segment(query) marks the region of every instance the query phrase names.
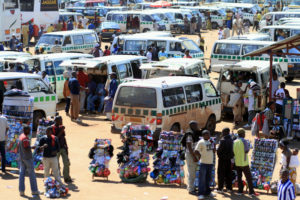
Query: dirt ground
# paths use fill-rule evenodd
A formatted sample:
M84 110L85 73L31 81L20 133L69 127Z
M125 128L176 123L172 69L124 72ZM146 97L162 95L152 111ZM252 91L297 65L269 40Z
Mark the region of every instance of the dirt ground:
M82 116L83 125L71 122L70 118L66 116L63 110L64 105L59 103L59 112L64 120L64 124L66 128L67 140L69 147L71 166L71 176L75 182L69 185L69 196L66 198L75 200L88 199L115 200L159 200L163 198L170 200L182 200L197 199L197 197L189 195L184 186L180 187L176 185L155 185L152 179L148 176L147 183L141 184L125 184L121 182L117 172L117 167L116 156L119 151L118 147L122 145L119 134L111 134L110 129L111 123L104 120L106 116ZM93 181L91 173L88 169L90 161L88 157L88 153L93 144L94 138L112 138L112 143L115 148L114 156L110 163L110 168L111 174L108 181L98 178ZM18 187L18 175L16 169L9 169L7 175L0 174L0 191L1 199L32 199L29 181L26 177L26 189L25 193L27 196L23 198L19 196ZM212 46L217 37L217 30L210 32L204 32L204 36L206 43L206 51L205 55L207 67L209 65L209 57ZM251 199L248 195L239 197L234 194L225 193L224 195L218 194L215 199ZM255 190L261 194L255 199L276 200L276 196L269 194L265 191ZM292 97L296 97L296 88L300 86L299 81L286 85ZM273 176L273 180L278 180L278 176L280 167L279 161L280 155L280 149L277 152L277 161ZM37 171L37 179L39 190L44 192L43 181L43 171ZM223 127L228 127L232 128L232 121L230 119L217 124L217 131L221 131ZM218 75L213 73L210 75L212 80L216 84ZM247 132L247 138L253 140L249 130ZM198 36L188 36L196 41ZM47 199L42 194L39 199ZM298 184L300 181L300 174L297 179ZM300 146L299 142L297 145Z

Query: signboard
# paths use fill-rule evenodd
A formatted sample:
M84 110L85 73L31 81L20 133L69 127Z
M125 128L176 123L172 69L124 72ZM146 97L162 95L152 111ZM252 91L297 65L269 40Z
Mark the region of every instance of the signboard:
M58 4L57 0L41 0L41 11L58 11Z

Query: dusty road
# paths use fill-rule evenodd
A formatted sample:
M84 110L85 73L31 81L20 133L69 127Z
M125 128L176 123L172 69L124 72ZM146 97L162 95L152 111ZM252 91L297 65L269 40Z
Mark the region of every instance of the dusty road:
M117 167L116 156L119 151L118 147L122 145L118 134L114 134L110 133L110 122L104 121L105 116L82 116L84 126L71 122L70 118L65 116L62 103L59 106L60 110L59 112L62 116L64 120L69 148L71 164L71 175L75 182L69 185L70 192L67 198L76 200L89 199L114 200L159 200L163 197L167 197L170 200L182 200L197 199L197 197L189 195L184 187L180 187L175 185L155 185L149 176L147 180L148 182L144 184L127 184L121 183L117 173ZM93 182L91 173L88 169L90 160L88 157L88 153L93 144L94 138L112 138L112 143L115 148L114 156L110 163L111 174L108 181L97 178ZM4 176L0 173L0 193L1 199L31 199L30 185L27 177L26 179L26 198L19 197L18 188L18 175L14 170ZM204 33L206 44L206 49L205 57L209 58L210 51L213 44L217 37L217 31ZM240 197L226 193L223 195L218 195L215 199L251 199L248 195ZM266 191L256 191L262 194L256 199L271 200L275 200L277 197L266 193ZM292 96L296 98L296 88L300 86L299 82L294 82L287 86ZM277 163L274 171L273 180L278 180L280 149L277 152ZM217 131L221 131L225 126L232 128L231 119L224 122L217 124ZM43 171L37 172L39 190L43 192ZM211 74L211 79L216 83L217 74ZM247 131L247 138L253 140L249 131ZM188 36L196 40L197 36ZM40 196L41 199L46 199L46 196ZM300 174L297 180L300 183ZM208 66L208 60L206 60Z

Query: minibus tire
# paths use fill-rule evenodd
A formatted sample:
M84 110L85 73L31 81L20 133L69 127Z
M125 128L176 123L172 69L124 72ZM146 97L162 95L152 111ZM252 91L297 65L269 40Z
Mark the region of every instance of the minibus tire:
M208 118L205 128L210 131L210 134L213 134L215 132L216 126L216 119L215 115L212 115Z
M180 26L176 27L175 32L177 34L181 34L181 32L182 32L180 27L178 27Z
M286 81L288 82L292 82L294 79L294 77L285 77Z
M143 29L143 33L145 33L149 31L151 31L147 28L145 29Z
M216 22L212 22L212 29L217 29L219 26Z
M36 131L39 123L39 120L45 117L44 113L41 111L34 111L33 116L33 130Z

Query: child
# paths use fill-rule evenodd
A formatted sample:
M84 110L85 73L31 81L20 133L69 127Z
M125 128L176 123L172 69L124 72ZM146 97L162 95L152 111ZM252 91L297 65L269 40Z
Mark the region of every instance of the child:
M107 45L105 47L104 56L109 56L111 53Z
M219 40L223 39L223 27L220 27L218 33L218 38Z

